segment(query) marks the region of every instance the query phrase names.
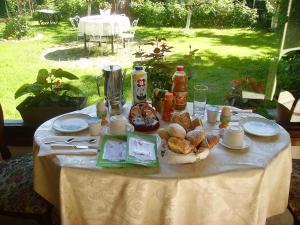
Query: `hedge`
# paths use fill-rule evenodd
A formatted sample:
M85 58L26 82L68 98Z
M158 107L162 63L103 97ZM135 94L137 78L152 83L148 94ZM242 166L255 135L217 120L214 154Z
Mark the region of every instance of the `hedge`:
M221 1L215 0L204 3L194 3L192 7L192 12L191 27L198 27L244 27L255 26L257 22L257 10L249 8L241 2L234 2L230 0L223 0ZM153 2L149 0L141 0L137 1L132 1L128 9L131 17L135 18L139 18L139 24L146 26L153 26L157 27L162 26L183 27L185 25L187 16L188 10L184 5L177 3L173 3Z

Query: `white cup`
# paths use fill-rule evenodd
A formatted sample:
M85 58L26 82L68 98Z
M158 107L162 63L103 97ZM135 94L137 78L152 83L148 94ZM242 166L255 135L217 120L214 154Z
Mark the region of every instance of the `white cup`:
M134 129L133 125L131 125L125 117L121 115L118 115L110 117L110 121L109 125L110 129L110 133L114 135L121 135L125 134L130 131L134 131Z
M224 131L223 140L224 144L229 145L227 146L238 147L243 145L244 130L243 132L243 130L240 126L234 125L235 126L230 126L225 129Z
M101 120L97 118L94 118L88 121L89 127L89 131L90 135L95 136L99 136L101 133Z
M217 120L219 109L219 107L217 106L208 106L207 109L207 121L210 123L215 123Z

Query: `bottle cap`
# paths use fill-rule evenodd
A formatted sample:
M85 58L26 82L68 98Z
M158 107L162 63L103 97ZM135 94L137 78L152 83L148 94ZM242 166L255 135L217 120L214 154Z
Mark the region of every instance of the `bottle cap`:
M143 67L139 65L137 65L136 67L135 65L135 70L143 70Z
M164 99L165 97L165 100L173 100L173 93L171 92L166 92L165 95Z
M184 66L178 66L176 67L177 71L184 71Z

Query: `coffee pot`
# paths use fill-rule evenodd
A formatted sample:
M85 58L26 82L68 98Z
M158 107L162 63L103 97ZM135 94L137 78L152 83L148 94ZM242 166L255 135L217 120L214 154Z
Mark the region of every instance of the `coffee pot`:
M123 111L123 106L126 102L123 94L123 84L126 72L125 70L122 74L122 70L121 66L117 65L109 65L103 67L102 70L103 71L102 75L103 76L99 75L96 77L97 83L98 95L101 96L100 91L101 83L102 82L104 77L104 94L106 102L105 103L107 107L109 107L110 116L111 115L118 115L122 113Z

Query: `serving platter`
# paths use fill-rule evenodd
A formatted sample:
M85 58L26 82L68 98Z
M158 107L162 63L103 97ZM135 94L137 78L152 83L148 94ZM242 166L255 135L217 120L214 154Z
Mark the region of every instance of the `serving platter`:
M59 117L55 119L52 125L52 128L57 131L61 132L66 133L78 132L86 129L87 127L88 129L88 122L92 117L88 116L90 115L79 113L73 113L69 114L66 114Z

